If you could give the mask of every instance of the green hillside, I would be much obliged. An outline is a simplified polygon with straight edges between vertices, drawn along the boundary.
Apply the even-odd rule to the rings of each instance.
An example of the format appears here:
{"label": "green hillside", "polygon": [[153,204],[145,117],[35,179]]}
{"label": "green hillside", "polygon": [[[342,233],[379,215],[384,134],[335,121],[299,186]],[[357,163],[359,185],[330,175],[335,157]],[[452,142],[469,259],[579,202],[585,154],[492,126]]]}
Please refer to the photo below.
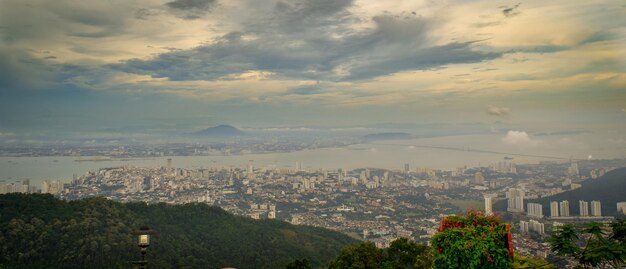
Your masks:
{"label": "green hillside", "polygon": [[[596,179],[588,179],[581,183],[582,187],[577,189],[542,198],[525,200],[525,203],[533,202],[543,204],[544,215],[549,215],[550,201],[559,201],[568,200],[570,204],[570,215],[579,215],[579,210],[578,201],[583,200],[588,201],[597,200],[601,201],[602,215],[609,216],[620,216],[617,211],[616,204],[618,202],[626,201],[626,168],[620,168],[609,171],[603,176]],[[497,202],[494,208],[501,211],[505,211],[507,200]]]}
{"label": "green hillside", "polygon": [[343,246],[357,242],[346,235],[320,228],[293,225],[275,220],[255,220],[231,215],[219,208],[200,204],[172,205],[163,204],[149,205],[138,203],[123,204],[100,198],[94,198],[67,202],[59,200],[50,195],[30,194],[0,194],[0,267],[11,268],[131,268],[131,261],[138,260],[139,253],[133,231],[142,225],[148,225],[158,233],[151,241],[147,256],[151,268],[220,268],[225,267],[248,268],[282,268],[290,261],[297,258],[306,258],[316,267],[325,265],[340,252]]}

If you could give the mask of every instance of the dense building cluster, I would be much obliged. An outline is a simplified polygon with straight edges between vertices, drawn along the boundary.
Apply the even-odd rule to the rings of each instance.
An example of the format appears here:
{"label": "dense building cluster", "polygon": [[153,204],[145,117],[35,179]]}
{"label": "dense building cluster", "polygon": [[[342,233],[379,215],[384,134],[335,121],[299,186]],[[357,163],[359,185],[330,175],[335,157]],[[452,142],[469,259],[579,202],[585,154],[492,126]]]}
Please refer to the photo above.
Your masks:
{"label": "dense building cluster", "polygon": [[[0,192],[39,192],[55,194],[65,199],[77,199],[94,196],[103,196],[109,199],[125,202],[170,203],[205,203],[218,206],[234,214],[256,218],[279,219],[293,224],[317,226],[339,231],[373,241],[378,247],[387,247],[390,242],[402,236],[426,243],[436,233],[442,216],[462,212],[469,208],[482,209],[482,199],[486,215],[494,214],[493,206],[496,201],[506,200],[508,210],[519,224],[516,237],[516,248],[533,256],[540,257],[549,250],[543,242],[548,230],[564,221],[579,221],[586,219],[603,220],[600,201],[579,201],[581,215],[573,217],[569,214],[570,201],[551,201],[549,216],[544,216],[543,205],[536,203],[527,203],[525,199],[544,197],[575,188],[581,181],[610,169],[601,163],[586,164],[582,168],[567,163],[545,162],[538,164],[513,164],[509,160],[485,167],[463,167],[448,171],[421,167],[411,170],[407,164],[400,170],[371,169],[363,168],[350,170],[343,168],[332,170],[304,170],[301,161],[291,168],[267,167],[256,167],[252,160],[243,167],[213,167],[190,169],[177,168],[172,165],[174,160],[170,158],[161,167],[136,167],[128,166],[105,168],[74,177],[70,183],[51,180],[43,181],[40,190],[27,181],[0,185]],[[622,211],[626,206],[621,202]],[[580,176],[584,172],[590,176]]]}

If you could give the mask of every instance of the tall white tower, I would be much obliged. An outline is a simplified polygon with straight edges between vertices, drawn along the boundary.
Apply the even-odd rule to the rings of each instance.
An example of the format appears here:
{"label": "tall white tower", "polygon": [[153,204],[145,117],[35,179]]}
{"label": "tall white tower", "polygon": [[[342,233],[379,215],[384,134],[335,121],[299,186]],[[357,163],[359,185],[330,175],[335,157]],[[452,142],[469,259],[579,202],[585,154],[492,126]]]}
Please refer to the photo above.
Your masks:
{"label": "tall white tower", "polygon": [[494,198],[493,194],[485,194],[484,197],[485,215],[488,216],[493,215],[493,198]]}
{"label": "tall white tower", "polygon": [[525,193],[523,190],[515,188],[511,188],[507,193],[508,203],[507,211],[512,212],[524,212],[524,199]]}

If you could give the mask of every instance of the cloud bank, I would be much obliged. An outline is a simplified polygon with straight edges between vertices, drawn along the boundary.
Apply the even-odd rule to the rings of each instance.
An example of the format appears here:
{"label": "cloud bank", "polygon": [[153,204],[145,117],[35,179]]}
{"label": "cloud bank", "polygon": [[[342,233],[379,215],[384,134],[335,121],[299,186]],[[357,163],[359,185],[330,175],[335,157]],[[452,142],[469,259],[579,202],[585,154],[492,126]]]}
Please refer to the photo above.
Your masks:
{"label": "cloud bank", "polygon": [[[499,6],[489,1],[454,1],[449,2],[340,0],[284,0],[252,1],[182,0],[92,1],[0,0],[0,124],[9,131],[18,128],[81,128],[90,124],[116,128],[141,124],[143,113],[163,116],[178,124],[189,126],[201,123],[208,115],[220,122],[263,122],[271,126],[304,125],[308,122],[341,126],[347,124],[448,122],[492,122],[494,117],[507,117],[507,129],[532,130],[564,129],[575,130],[626,125],[615,111],[624,111],[626,76],[622,59],[626,59],[623,5],[615,1],[547,1]],[[515,108],[514,118],[508,106]]]}
{"label": "cloud bank", "polygon": [[527,132],[523,131],[515,131],[511,130],[507,132],[506,137],[502,138],[502,142],[508,145],[521,146],[533,146],[537,145],[537,141],[533,140],[528,134]]}
{"label": "cloud bank", "polygon": [[510,108],[506,107],[489,106],[487,112],[488,115],[497,116],[505,116],[509,115],[510,111]]}

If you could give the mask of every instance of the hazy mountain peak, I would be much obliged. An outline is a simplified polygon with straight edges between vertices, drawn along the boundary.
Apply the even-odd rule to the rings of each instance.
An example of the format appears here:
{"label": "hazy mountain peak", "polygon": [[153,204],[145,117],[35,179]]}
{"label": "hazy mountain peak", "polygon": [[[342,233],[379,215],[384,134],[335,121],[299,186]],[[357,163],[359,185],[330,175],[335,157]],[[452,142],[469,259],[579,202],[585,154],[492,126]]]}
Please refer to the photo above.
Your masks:
{"label": "hazy mountain peak", "polygon": [[196,135],[214,137],[240,136],[245,135],[246,133],[233,126],[223,124],[225,125],[220,125],[206,128],[206,129],[199,131],[195,133]]}

